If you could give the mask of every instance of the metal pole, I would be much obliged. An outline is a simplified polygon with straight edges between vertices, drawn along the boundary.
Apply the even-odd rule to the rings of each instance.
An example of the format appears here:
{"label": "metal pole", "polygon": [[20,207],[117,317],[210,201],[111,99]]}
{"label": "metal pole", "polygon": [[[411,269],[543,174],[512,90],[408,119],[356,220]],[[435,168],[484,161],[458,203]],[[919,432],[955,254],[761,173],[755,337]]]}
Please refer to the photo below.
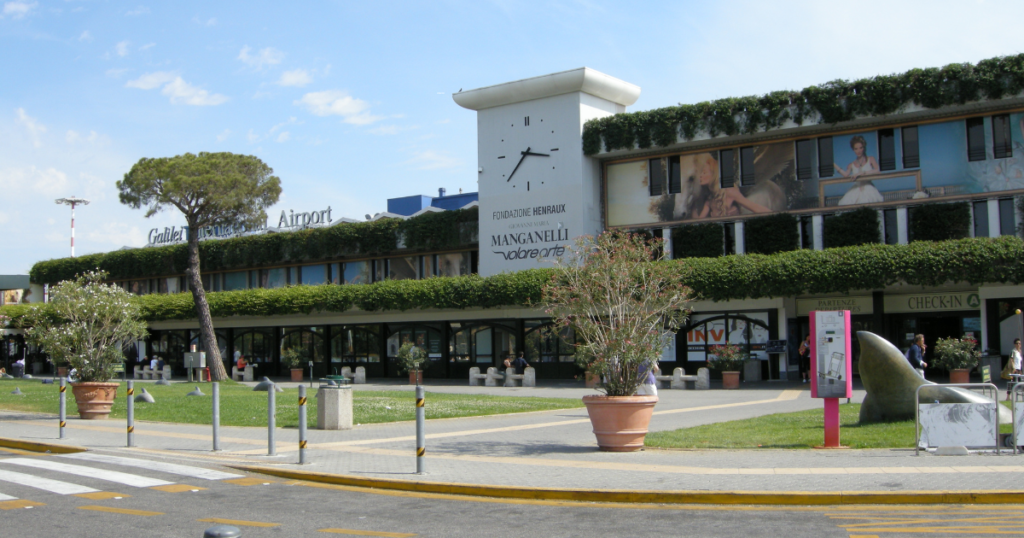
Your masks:
{"label": "metal pole", "polygon": [[213,451],[221,451],[220,444],[219,429],[220,423],[219,386],[219,382],[214,382],[212,388],[213,407],[212,408],[212,422],[213,444]]}
{"label": "metal pole", "polygon": [[268,388],[268,456],[276,456],[275,441],[275,428],[276,388],[276,384],[271,382]]}
{"label": "metal pole", "polygon": [[417,385],[416,390],[416,469],[416,474],[424,474],[425,437],[424,433],[425,425],[425,392],[422,386]]}
{"label": "metal pole", "polygon": [[65,439],[66,419],[66,388],[67,378],[62,376],[60,379],[59,394],[59,439]]}
{"label": "metal pole", "polygon": [[135,447],[134,438],[134,388],[133,380],[127,380],[127,447]]}
{"label": "metal pole", "polygon": [[307,464],[307,459],[306,449],[307,445],[307,406],[306,387],[301,385],[298,387],[299,393],[298,397],[299,411],[299,464]]}

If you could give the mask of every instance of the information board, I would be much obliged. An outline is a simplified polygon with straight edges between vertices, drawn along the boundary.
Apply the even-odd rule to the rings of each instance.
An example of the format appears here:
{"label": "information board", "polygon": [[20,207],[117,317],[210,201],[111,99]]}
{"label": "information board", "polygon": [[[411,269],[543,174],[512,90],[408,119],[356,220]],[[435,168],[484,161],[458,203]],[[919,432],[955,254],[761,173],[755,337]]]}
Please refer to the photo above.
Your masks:
{"label": "information board", "polygon": [[810,313],[811,328],[811,352],[812,398],[848,398],[852,396],[851,365],[850,311],[814,311]]}

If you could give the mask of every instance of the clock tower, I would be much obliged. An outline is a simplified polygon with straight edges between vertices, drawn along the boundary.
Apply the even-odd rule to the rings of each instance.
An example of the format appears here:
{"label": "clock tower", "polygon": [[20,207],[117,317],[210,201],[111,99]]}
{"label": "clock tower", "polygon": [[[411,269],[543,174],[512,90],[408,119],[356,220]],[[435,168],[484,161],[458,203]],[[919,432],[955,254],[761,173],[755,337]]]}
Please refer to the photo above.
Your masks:
{"label": "clock tower", "polygon": [[582,149],[582,128],[586,121],[622,112],[639,98],[639,87],[588,68],[572,70],[456,93],[452,98],[462,107],[477,111],[478,129],[479,249],[479,274],[487,276],[504,272],[551,266],[550,261],[563,253],[566,245],[579,235],[596,234],[602,232],[600,182],[601,172],[598,160],[585,156]]}

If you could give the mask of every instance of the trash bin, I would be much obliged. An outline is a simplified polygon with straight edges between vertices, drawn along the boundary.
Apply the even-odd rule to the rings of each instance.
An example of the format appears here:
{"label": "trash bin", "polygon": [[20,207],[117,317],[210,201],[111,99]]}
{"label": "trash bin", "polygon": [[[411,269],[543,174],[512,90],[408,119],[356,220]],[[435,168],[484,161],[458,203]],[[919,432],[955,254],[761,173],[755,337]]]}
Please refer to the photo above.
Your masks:
{"label": "trash bin", "polygon": [[353,398],[351,385],[332,385],[322,384],[319,388],[317,394],[317,429],[326,430],[342,430],[353,429]]}
{"label": "trash bin", "polygon": [[24,365],[18,363],[14,363],[11,367],[11,375],[14,377],[19,378],[23,377],[24,373]]}
{"label": "trash bin", "polygon": [[43,370],[43,364],[40,362],[31,362],[32,375],[36,376],[42,374]]}

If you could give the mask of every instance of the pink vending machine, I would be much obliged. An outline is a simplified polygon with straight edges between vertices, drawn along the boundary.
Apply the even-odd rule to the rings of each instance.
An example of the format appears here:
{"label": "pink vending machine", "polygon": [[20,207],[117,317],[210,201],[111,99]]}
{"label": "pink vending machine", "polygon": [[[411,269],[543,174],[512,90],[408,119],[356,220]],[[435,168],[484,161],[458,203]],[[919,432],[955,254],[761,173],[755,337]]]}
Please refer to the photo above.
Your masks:
{"label": "pink vending machine", "polygon": [[825,448],[840,448],[839,417],[839,398],[850,398],[852,394],[852,371],[850,317],[850,311],[811,311],[810,316],[811,356],[811,397],[824,399]]}

